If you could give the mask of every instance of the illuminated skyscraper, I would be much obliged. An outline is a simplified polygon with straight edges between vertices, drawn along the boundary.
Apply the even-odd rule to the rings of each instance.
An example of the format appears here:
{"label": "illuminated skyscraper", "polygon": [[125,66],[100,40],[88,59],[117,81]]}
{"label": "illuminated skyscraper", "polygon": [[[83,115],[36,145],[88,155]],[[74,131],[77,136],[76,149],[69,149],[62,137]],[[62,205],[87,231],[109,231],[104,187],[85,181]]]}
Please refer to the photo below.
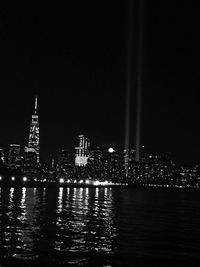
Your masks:
{"label": "illuminated skyscraper", "polygon": [[39,145],[39,123],[37,111],[37,95],[35,98],[35,108],[34,115],[32,115],[32,119],[30,124],[30,128],[29,137],[28,145],[25,149],[26,154],[27,153],[29,152],[36,153],[37,164],[40,160],[39,150],[40,152]]}
{"label": "illuminated skyscraper", "polygon": [[89,156],[89,152],[90,142],[88,138],[84,137],[84,135],[79,135],[79,146],[75,148],[75,165],[78,166],[84,166],[88,163],[87,162]]}

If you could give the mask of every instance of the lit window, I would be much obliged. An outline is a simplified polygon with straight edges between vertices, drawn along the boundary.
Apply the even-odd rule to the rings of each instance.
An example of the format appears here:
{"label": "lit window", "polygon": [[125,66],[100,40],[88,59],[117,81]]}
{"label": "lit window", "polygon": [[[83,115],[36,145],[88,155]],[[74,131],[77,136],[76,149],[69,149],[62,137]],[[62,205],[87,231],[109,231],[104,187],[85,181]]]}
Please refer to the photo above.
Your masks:
{"label": "lit window", "polygon": [[11,177],[11,180],[14,181],[15,181],[15,177]]}

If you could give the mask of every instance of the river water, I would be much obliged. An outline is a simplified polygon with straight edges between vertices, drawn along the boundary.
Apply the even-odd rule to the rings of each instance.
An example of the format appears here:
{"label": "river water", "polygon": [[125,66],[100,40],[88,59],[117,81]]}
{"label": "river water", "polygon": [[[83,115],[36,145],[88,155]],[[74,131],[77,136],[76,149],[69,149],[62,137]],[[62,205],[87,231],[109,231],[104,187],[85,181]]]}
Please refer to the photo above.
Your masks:
{"label": "river water", "polygon": [[173,264],[183,266],[200,266],[200,191],[195,191],[156,189],[112,188],[12,188],[0,188],[0,266],[40,266],[44,264],[50,266],[166,266]]}

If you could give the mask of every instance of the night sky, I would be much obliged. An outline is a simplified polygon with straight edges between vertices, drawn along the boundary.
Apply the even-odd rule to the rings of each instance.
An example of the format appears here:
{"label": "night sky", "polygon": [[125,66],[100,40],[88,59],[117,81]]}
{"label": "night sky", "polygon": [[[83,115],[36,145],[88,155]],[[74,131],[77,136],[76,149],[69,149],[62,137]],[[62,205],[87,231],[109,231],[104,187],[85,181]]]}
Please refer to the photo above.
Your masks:
{"label": "night sky", "polygon": [[[128,1],[106,1],[56,1],[52,2],[42,1],[38,4],[32,1],[8,3],[0,8],[0,28],[1,38],[0,61],[1,68],[0,77],[1,99],[0,107],[1,117],[0,146],[7,147],[9,143],[18,143],[23,146],[27,144],[30,121],[34,106],[34,95],[38,95],[39,108],[40,138],[41,155],[43,160],[47,159],[51,153],[57,155],[61,148],[72,150],[78,143],[78,134],[86,134],[91,140],[91,144],[115,143],[124,144],[125,101],[127,61],[128,17]],[[143,77],[141,141],[148,150],[160,152],[170,152],[177,161],[184,163],[200,162],[200,137],[199,116],[200,112],[199,73],[199,9],[196,4],[191,1],[182,1],[181,6],[179,1],[145,1],[143,39]],[[135,146],[135,115],[137,79],[139,1],[133,1],[132,85],[131,108],[131,147]]]}

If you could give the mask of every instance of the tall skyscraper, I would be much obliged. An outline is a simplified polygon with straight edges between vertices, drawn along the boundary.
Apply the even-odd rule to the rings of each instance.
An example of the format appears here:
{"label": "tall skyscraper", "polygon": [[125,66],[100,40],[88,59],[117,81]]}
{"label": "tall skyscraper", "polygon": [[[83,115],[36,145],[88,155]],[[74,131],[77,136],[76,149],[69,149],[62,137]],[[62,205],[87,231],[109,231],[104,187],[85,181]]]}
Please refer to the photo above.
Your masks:
{"label": "tall skyscraper", "polygon": [[87,163],[89,155],[89,152],[90,142],[88,138],[84,137],[84,135],[79,135],[79,146],[75,148],[75,165],[78,166],[85,166]]}
{"label": "tall skyscraper", "polygon": [[28,145],[25,149],[26,154],[27,153],[29,152],[36,153],[37,164],[40,160],[39,137],[39,123],[37,111],[37,104],[38,106],[37,99],[37,95],[35,98],[35,108],[33,116],[32,114],[32,119],[30,125],[29,138]]}
{"label": "tall skyscraper", "polygon": [[18,168],[22,167],[21,166],[21,162],[20,149],[20,145],[18,144],[11,144],[9,145],[8,160],[8,167],[13,169]]}

